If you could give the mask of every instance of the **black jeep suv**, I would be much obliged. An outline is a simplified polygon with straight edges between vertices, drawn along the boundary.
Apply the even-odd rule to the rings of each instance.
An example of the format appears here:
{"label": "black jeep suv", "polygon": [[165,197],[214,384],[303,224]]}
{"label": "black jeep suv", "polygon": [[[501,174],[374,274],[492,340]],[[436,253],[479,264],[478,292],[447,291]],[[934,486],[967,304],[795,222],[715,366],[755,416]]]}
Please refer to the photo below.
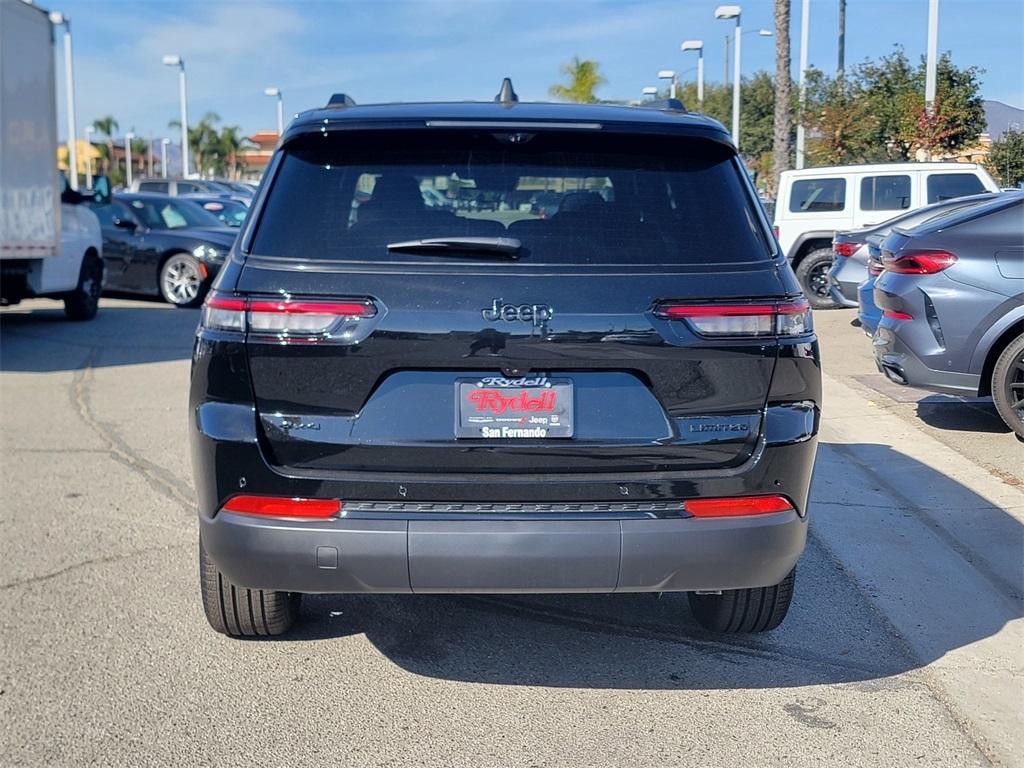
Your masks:
{"label": "black jeep suv", "polygon": [[[277,635],[293,625],[302,593],[498,593],[688,591],[693,615],[702,626],[724,632],[764,631],[781,623],[792,599],[795,564],[804,548],[820,401],[819,355],[809,310],[723,126],[672,101],[653,108],[517,103],[506,88],[495,102],[355,106],[346,96],[297,117],[282,137],[249,218],[204,305],[193,358],[190,422],[199,505],[201,590],[206,614],[214,629],[230,635]],[[538,209],[540,196],[558,203]]]}

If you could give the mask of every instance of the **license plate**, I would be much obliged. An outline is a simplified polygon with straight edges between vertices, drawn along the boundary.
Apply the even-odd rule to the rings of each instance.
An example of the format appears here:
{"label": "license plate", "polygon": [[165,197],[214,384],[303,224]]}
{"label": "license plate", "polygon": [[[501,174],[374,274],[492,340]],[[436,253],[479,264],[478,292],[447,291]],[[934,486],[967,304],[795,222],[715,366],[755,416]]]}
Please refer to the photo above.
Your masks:
{"label": "license plate", "polygon": [[553,438],[568,438],[573,436],[573,387],[570,379],[552,379],[538,376],[511,379],[500,377],[487,377],[456,380],[456,404],[455,437],[460,438],[527,440]]}

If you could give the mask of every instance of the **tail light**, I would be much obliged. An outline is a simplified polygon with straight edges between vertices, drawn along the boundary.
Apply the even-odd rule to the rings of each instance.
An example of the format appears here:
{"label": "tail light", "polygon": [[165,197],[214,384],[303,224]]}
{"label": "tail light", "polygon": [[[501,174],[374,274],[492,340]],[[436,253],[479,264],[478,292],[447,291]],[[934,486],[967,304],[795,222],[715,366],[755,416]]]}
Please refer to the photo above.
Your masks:
{"label": "tail light", "polygon": [[705,336],[798,336],[812,332],[811,308],[805,299],[783,302],[755,302],[740,304],[681,304],[665,303],[658,306],[654,312],[655,316],[671,320],[684,320],[698,333]]}
{"label": "tail light", "polygon": [[922,275],[938,273],[952,266],[957,261],[957,257],[948,251],[940,250],[927,250],[923,249],[908,251],[895,256],[887,252],[883,253],[883,266],[887,271],[898,274],[907,274]]}
{"label": "tail light", "polygon": [[239,298],[212,293],[205,300],[201,323],[202,327],[213,330],[248,332],[255,337],[271,337],[281,343],[330,340],[345,343],[353,343],[367,336],[370,329],[361,325],[361,321],[376,317],[378,313],[375,304],[370,299],[347,300],[342,301],[330,300],[258,297]]}
{"label": "tail light", "polygon": [[767,496],[733,497],[721,498],[695,499],[684,501],[685,511],[695,517],[728,517],[767,514],[794,510],[790,501],[782,496],[771,495]]}
{"label": "tail light", "polygon": [[845,242],[837,243],[833,242],[833,251],[836,256],[847,257],[851,256],[861,247],[862,243],[852,242]]}
{"label": "tail light", "polygon": [[298,519],[326,519],[336,515],[341,511],[342,502],[334,499],[319,499],[248,495],[238,495],[231,498],[225,503],[223,510],[242,514],[270,517]]}

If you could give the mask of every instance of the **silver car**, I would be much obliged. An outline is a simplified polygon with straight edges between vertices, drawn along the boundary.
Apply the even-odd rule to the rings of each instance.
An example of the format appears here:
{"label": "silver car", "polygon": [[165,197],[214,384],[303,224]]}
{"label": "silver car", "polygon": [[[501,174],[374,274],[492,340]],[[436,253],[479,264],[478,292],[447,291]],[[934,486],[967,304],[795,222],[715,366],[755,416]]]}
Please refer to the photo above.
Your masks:
{"label": "silver car", "polygon": [[1001,418],[1024,439],[1024,192],[998,194],[982,204],[952,209],[912,228],[896,227],[882,245],[883,272],[875,282],[874,300],[884,313],[873,337],[876,364],[891,380],[937,391],[972,396],[992,396]]}

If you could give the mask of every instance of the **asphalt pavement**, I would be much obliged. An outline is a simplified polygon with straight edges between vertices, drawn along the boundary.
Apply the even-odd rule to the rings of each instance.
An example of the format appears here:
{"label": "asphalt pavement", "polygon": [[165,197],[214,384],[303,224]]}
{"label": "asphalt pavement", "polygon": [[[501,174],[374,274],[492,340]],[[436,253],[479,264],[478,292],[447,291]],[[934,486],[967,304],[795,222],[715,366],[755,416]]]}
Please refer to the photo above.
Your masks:
{"label": "asphalt pavement", "polygon": [[825,405],[808,548],[799,565],[795,603],[782,628],[762,636],[721,639],[697,628],[681,595],[409,597],[321,596],[305,600],[299,630],[284,640],[232,641],[209,630],[198,599],[195,522],[186,435],[186,398],[191,339],[199,314],[150,302],[104,299],[99,317],[90,323],[66,323],[56,302],[28,302],[0,314],[0,765],[705,766],[1024,766],[1024,446],[995,420],[991,404],[890,387],[870,363],[870,345],[846,311],[816,313],[825,367]]}

